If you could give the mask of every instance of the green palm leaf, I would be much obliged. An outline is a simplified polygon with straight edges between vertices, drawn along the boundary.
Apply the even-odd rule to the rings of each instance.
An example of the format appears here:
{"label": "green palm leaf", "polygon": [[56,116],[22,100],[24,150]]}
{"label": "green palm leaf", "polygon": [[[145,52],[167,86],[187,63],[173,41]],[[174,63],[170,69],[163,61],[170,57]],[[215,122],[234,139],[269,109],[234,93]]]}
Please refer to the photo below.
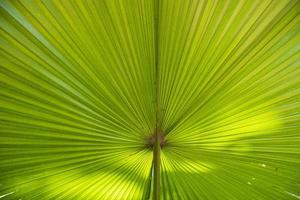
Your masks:
{"label": "green palm leaf", "polygon": [[149,0],[35,0],[1,0],[0,5],[0,64],[0,199],[35,199],[39,200],[62,199],[160,199],[284,199],[300,199],[300,193],[300,36],[300,3],[296,0],[255,1]]}

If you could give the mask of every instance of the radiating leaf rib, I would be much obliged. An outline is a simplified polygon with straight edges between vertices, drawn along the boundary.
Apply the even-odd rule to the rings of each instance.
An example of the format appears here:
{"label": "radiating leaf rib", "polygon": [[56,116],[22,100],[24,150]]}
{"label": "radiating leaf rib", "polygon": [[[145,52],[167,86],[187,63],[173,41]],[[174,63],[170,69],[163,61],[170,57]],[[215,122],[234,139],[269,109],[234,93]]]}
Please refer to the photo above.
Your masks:
{"label": "radiating leaf rib", "polygon": [[179,1],[161,1],[162,15],[160,19],[161,47],[160,67],[161,81],[160,91],[163,113],[162,129],[167,133],[168,146],[162,150],[162,199],[295,199],[299,189],[299,112],[299,75],[299,2],[293,1]]}
{"label": "radiating leaf rib", "polygon": [[7,198],[38,199],[143,199],[148,192],[147,188],[151,165],[152,153],[144,147],[144,141],[152,133],[155,122],[154,103],[154,81],[153,22],[153,2],[149,1],[27,1],[9,1],[1,1],[1,49],[0,86],[1,152],[0,171],[1,195],[12,192]]}

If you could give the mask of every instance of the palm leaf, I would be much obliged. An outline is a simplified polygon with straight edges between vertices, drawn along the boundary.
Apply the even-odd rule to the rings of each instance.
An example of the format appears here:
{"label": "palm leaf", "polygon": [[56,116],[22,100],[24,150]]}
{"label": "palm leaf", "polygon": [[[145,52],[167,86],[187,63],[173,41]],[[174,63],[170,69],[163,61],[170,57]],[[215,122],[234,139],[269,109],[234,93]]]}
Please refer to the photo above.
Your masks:
{"label": "palm leaf", "polygon": [[300,28],[300,1],[250,1],[150,0],[71,0],[1,0],[0,5],[0,59],[0,198],[7,199],[150,199],[300,199],[300,103]]}

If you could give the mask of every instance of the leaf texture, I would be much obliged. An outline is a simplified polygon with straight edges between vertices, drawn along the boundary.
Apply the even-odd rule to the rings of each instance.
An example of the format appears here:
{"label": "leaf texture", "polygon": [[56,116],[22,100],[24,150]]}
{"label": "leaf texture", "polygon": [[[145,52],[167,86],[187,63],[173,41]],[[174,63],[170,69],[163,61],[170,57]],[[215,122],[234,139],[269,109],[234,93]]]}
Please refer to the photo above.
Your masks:
{"label": "leaf texture", "polygon": [[160,86],[162,128],[165,132],[169,146],[163,150],[162,167],[162,199],[299,199],[300,184],[300,142],[299,115],[300,57],[299,16],[300,6],[299,1],[178,1],[167,0],[161,1],[159,30],[160,40]]}
{"label": "leaf texture", "polygon": [[1,159],[0,163],[1,179],[1,194],[12,193],[5,198],[40,199],[143,199],[150,193],[149,179],[151,167],[152,152],[144,147],[144,139],[153,132],[155,120],[153,101],[154,90],[153,15],[153,3],[148,1],[31,1],[1,1],[1,99]]}
{"label": "leaf texture", "polygon": [[[300,199],[300,14],[300,4],[298,0],[250,0],[160,0],[156,8],[154,0],[1,0],[0,5],[0,195],[0,199],[44,200],[57,199],[88,200],[147,199],[152,198],[152,165],[153,153],[148,143],[158,121],[167,143],[161,149],[161,199],[184,199],[188,200],[205,199],[253,200]],[[158,12],[158,25],[154,24]]]}

